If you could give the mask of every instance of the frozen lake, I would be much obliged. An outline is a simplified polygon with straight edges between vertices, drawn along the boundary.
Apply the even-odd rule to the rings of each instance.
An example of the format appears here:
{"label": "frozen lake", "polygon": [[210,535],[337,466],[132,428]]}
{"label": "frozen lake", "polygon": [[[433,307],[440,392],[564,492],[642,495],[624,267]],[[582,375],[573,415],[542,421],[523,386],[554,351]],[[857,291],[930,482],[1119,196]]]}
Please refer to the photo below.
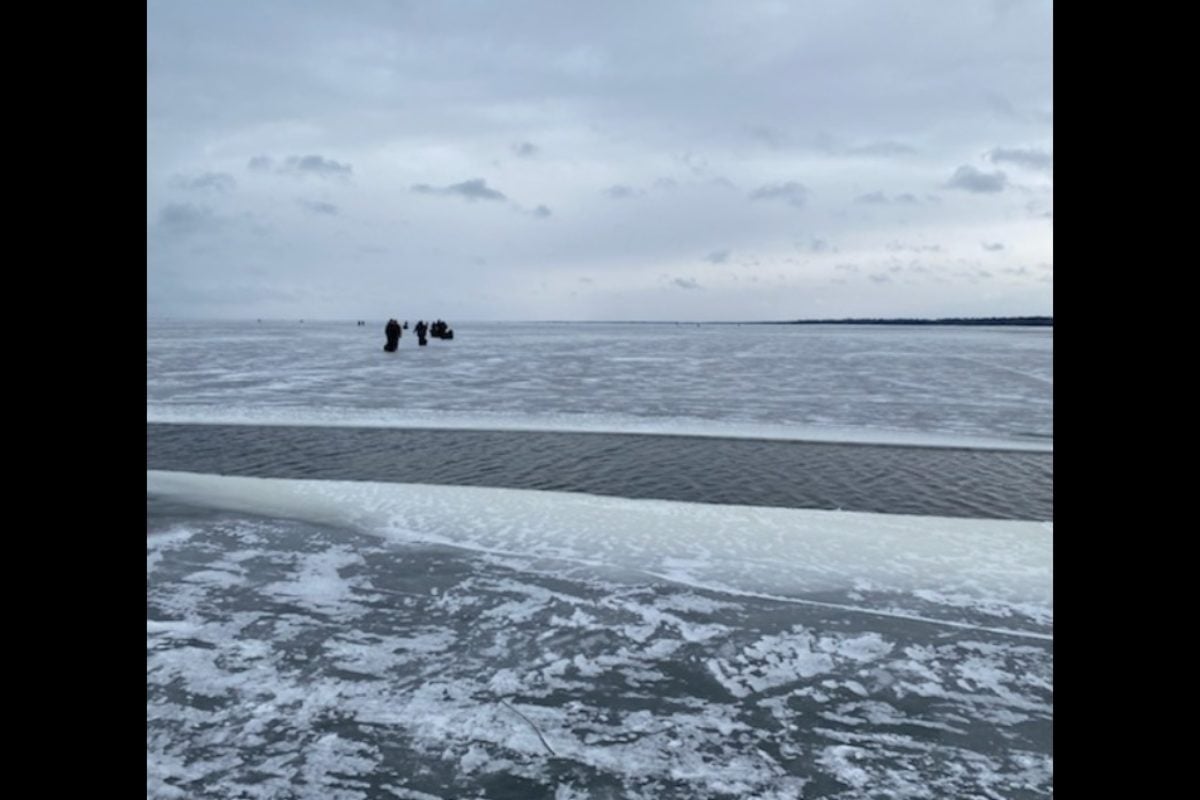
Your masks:
{"label": "frozen lake", "polygon": [[159,422],[202,422],[636,432],[819,440],[975,445],[1048,450],[1052,448],[1052,330],[1042,328],[1013,328],[648,324],[453,324],[456,339],[418,347],[412,331],[406,331],[397,354],[384,354],[382,324],[291,322],[215,323],[151,322],[148,332],[148,420]]}
{"label": "frozen lake", "polygon": [[1049,797],[1053,787],[1052,331],[1046,329],[703,325],[453,324],[456,339],[419,348],[409,330],[395,355],[384,353],[382,324],[150,322],[147,346],[147,796],[202,798],[702,798]]}

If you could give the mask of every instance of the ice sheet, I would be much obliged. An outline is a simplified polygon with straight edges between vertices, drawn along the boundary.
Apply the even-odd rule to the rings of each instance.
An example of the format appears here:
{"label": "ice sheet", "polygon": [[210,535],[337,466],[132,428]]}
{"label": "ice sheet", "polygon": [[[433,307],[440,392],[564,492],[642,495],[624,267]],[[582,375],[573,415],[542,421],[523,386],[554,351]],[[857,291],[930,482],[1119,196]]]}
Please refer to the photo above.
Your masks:
{"label": "ice sheet", "polygon": [[157,323],[148,327],[147,402],[149,421],[442,427],[660,433],[864,442],[1052,449],[1052,332],[1046,329],[864,328],[859,327],[530,324],[463,324],[452,341],[433,340],[423,349],[405,336],[397,353],[382,353],[382,331],[335,323]]}
{"label": "ice sheet", "polygon": [[[531,558],[422,544],[299,521],[192,509],[172,534],[147,539],[159,559],[147,568],[148,792],[151,796],[325,798],[510,796],[684,799],[741,797],[1016,797],[1048,795],[1051,787],[1052,658],[1050,642],[868,616],[650,580],[601,579],[578,568],[531,570]],[[298,509],[284,491],[270,498],[242,487],[228,503]],[[537,503],[553,525],[569,526],[571,514],[553,514],[554,496]],[[486,512],[468,493],[457,496],[466,516]],[[196,499],[217,494],[194,483],[184,493]],[[389,493],[376,510],[398,512]],[[514,520],[501,507],[496,530]],[[433,500],[424,519],[439,520]]]}
{"label": "ice sheet", "polygon": [[787,596],[854,587],[878,591],[933,592],[975,603],[989,602],[1048,609],[1052,602],[1052,526],[1046,523],[912,516],[638,500],[541,491],[360,482],[270,479],[149,471],[148,492],[201,505],[351,527],[402,541],[435,543],[499,554],[512,554],[642,572],[685,584],[727,591]]}

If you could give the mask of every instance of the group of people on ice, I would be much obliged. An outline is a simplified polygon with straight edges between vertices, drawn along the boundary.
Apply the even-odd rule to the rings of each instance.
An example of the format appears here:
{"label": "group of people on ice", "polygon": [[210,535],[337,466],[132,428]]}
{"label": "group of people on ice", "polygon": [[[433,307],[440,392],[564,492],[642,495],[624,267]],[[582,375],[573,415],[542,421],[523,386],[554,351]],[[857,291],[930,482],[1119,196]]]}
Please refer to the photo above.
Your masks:
{"label": "group of people on ice", "polygon": [[[453,330],[449,328],[446,322],[440,319],[428,324],[421,319],[413,328],[418,338],[418,344],[424,347],[427,343],[427,334],[431,336],[445,340],[451,340],[454,336]],[[394,318],[389,320],[385,327],[385,335],[387,339],[384,350],[388,352],[396,352],[399,341],[402,335],[402,331],[409,328],[408,321],[403,322],[403,326]]]}

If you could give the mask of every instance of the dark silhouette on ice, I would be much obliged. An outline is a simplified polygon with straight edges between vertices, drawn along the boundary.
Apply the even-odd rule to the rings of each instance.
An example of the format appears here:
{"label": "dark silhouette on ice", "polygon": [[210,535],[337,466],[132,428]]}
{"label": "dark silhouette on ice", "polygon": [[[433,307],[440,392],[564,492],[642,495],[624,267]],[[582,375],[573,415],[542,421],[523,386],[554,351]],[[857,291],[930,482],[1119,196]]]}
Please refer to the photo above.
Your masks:
{"label": "dark silhouette on ice", "polygon": [[385,327],[385,334],[387,338],[387,342],[384,346],[384,350],[388,352],[396,352],[399,340],[402,334],[400,324],[394,319],[390,319]]}

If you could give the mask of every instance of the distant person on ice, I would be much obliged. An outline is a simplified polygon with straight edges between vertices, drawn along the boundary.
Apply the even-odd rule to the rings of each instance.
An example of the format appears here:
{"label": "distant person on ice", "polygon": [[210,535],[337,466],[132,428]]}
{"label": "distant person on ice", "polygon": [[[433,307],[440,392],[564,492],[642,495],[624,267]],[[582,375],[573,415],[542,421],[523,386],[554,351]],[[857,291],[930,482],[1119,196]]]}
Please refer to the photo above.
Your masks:
{"label": "distant person on ice", "polygon": [[390,318],[385,328],[385,333],[387,341],[383,349],[388,352],[396,352],[401,334],[401,327],[397,320]]}
{"label": "distant person on ice", "polygon": [[427,343],[426,334],[428,327],[424,321],[420,320],[415,326],[414,329],[418,337],[418,342],[420,346],[425,346]]}

